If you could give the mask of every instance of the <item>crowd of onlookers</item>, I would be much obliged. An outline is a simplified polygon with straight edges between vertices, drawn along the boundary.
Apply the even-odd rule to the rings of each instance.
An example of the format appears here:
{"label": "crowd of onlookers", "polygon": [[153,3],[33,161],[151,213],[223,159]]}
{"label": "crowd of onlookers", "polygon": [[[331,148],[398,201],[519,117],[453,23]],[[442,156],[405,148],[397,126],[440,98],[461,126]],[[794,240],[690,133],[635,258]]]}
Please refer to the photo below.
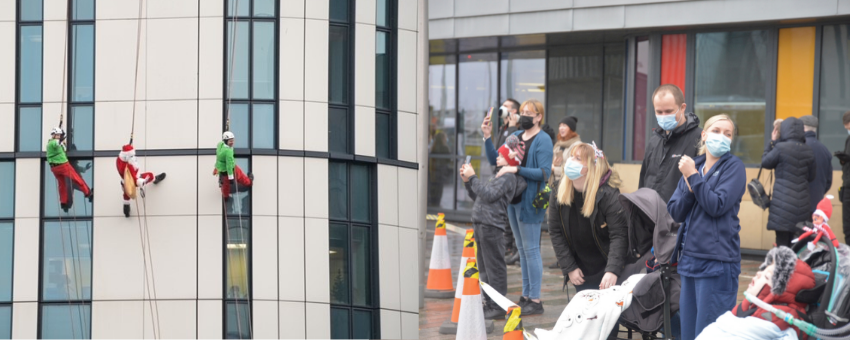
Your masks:
{"label": "crowd of onlookers", "polygon": [[[619,200],[621,180],[616,170],[611,167],[605,154],[593,141],[583,141],[577,131],[577,118],[569,116],[561,120],[555,130],[544,124],[545,114],[543,104],[533,99],[520,103],[508,98],[495,116],[488,114],[481,126],[487,159],[495,169],[493,178],[480,179],[470,164],[462,165],[459,173],[471,198],[475,200],[472,215],[480,277],[503,296],[507,290],[507,263],[520,262],[522,277],[522,293],[518,302],[524,316],[544,313],[540,296],[543,268],[540,252],[541,224],[546,221],[558,263],[554,265],[577,290],[609,288],[627,279],[622,272],[627,263],[628,219]],[[679,315],[682,339],[693,339],[725,312],[735,308],[741,263],[738,210],[748,182],[744,163],[729,151],[737,135],[737,126],[730,116],[723,114],[711,116],[702,123],[695,113],[688,112],[683,93],[676,85],[661,85],[651,96],[659,128],[653,129],[640,170],[639,187],[652,189],[666,202],[669,213],[680,225],[673,257],[682,280]],[[817,140],[817,117],[778,119],[762,157],[762,168],[773,170],[775,176],[767,228],[776,232],[776,246],[789,246],[798,233],[797,223],[812,220],[813,213],[832,185],[831,152]],[[844,150],[835,153],[843,166],[845,183],[850,183],[850,140],[849,136]],[[844,205],[844,237],[850,237],[850,196],[839,190],[839,196]],[[504,319],[504,312],[485,296],[484,313],[487,319]],[[850,111],[842,118],[850,134]]]}

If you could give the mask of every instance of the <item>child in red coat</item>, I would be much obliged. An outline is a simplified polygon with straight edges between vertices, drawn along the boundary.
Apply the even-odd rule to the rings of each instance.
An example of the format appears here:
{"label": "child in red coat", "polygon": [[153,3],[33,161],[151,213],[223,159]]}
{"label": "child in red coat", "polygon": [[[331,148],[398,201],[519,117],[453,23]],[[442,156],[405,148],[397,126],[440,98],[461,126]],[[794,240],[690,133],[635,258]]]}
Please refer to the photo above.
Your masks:
{"label": "child in red coat", "polygon": [[133,146],[129,144],[123,146],[122,150],[116,160],[116,165],[118,173],[121,178],[121,184],[123,195],[123,210],[125,217],[129,217],[130,213],[130,197],[124,188],[124,181],[125,171],[129,172],[131,177],[135,179],[135,185],[139,190],[142,197],[144,197],[144,186],[151,182],[158,185],[166,176],[165,172],[155,176],[150,172],[140,173],[138,163],[135,156],[135,150]]}

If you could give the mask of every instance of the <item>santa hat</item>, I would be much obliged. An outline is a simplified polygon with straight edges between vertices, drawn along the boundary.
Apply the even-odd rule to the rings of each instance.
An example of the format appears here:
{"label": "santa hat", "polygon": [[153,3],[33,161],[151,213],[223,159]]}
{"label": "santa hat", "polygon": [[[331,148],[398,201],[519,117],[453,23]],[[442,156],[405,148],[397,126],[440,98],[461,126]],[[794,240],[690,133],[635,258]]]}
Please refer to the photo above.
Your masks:
{"label": "santa hat", "polygon": [[516,135],[510,135],[506,140],[505,145],[511,151],[515,153],[518,161],[521,162],[524,156],[524,152],[522,147],[520,147],[520,142]]}
{"label": "santa hat", "polygon": [[510,158],[510,151],[507,145],[504,145],[499,148],[498,152],[506,161],[509,166],[517,166],[521,163],[515,159]]}
{"label": "santa hat", "polygon": [[122,146],[122,150],[119,154],[119,158],[123,161],[128,162],[131,158],[135,156],[135,150],[133,146],[129,144]]}
{"label": "santa hat", "polygon": [[831,216],[833,208],[832,206],[831,199],[835,197],[827,195],[818,203],[817,208],[813,214],[823,217],[825,222],[828,222]]}

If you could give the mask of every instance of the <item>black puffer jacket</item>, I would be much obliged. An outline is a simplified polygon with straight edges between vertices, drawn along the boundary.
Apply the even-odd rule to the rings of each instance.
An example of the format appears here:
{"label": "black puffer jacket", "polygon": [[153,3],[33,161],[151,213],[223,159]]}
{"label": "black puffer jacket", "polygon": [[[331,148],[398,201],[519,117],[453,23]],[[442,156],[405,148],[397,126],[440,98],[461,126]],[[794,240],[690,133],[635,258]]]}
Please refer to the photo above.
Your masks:
{"label": "black puffer jacket", "polygon": [[685,123],[677,127],[669,134],[662,129],[656,127],[650,138],[640,172],[639,183],[639,188],[647,187],[654,190],[662,197],[665,202],[669,201],[675,191],[682,174],[678,169],[678,162],[682,155],[687,155],[692,158],[696,158],[698,151],[698,145],[701,139],[702,130],[699,126],[699,118],[693,113],[687,113]]}
{"label": "black puffer jacket", "polygon": [[775,182],[770,207],[770,212],[767,226],[768,230],[775,230],[788,232],[797,230],[795,227],[798,222],[806,221],[813,213],[810,209],[809,185],[816,177],[816,167],[813,150],[805,142],[804,130],[802,121],[792,117],[783,121],[780,128],[780,137],[778,142],[771,142],[766,149],[762,159],[762,167],[766,169],[775,169]]}
{"label": "black puffer jacket", "polygon": [[[602,253],[607,255],[607,264],[604,272],[611,272],[619,276],[625,264],[627,249],[627,231],[628,227],[627,216],[619,200],[620,190],[610,186],[607,181],[609,172],[597,192],[594,210],[590,218],[593,234],[598,247]],[[557,194],[560,183],[560,180],[554,184],[550,199],[548,214],[548,221],[551,239],[561,270],[565,276],[578,267],[572,244],[573,240],[569,233],[569,219],[571,206],[563,205],[558,203]]]}

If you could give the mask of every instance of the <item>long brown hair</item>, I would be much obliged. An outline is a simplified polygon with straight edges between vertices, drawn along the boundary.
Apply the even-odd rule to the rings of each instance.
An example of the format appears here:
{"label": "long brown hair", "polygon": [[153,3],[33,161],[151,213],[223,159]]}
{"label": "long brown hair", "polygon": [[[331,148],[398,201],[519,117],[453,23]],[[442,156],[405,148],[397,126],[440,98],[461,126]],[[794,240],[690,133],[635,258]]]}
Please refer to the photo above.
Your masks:
{"label": "long brown hair", "polygon": [[[586,183],[585,181],[584,202],[583,207],[581,212],[584,217],[590,217],[595,208],[596,196],[598,192],[602,178],[611,170],[611,174],[608,180],[607,184],[614,188],[618,188],[621,184],[618,173],[612,169],[605,158],[595,158],[595,153],[593,148],[590,144],[584,143],[577,143],[565,151],[563,156],[565,160],[577,154],[586,161],[588,169]],[[568,176],[563,176],[557,192],[558,203],[564,205],[571,206],[574,195],[574,188],[571,181]]]}

